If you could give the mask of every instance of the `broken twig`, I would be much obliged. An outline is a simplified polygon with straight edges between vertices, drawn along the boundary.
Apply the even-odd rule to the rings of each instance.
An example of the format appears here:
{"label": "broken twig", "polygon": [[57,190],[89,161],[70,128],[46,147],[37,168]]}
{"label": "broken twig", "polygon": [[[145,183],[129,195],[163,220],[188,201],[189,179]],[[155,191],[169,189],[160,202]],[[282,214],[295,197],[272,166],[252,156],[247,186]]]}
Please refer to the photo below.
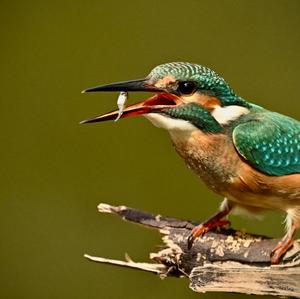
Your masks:
{"label": "broken twig", "polygon": [[292,249],[288,251],[279,265],[270,265],[270,253],[279,240],[257,235],[248,234],[244,232],[231,229],[221,229],[216,232],[210,232],[195,242],[191,250],[187,249],[187,239],[192,229],[196,223],[144,212],[123,206],[113,206],[101,203],[98,207],[99,212],[116,214],[129,221],[158,229],[163,236],[164,248],[156,253],[150,253],[151,263],[140,263],[132,261],[127,255],[124,261],[115,260],[85,255],[91,261],[110,264],[142,270],[155,273],[163,278],[169,276],[186,276],[190,281],[190,288],[196,292],[206,292],[211,291],[244,293],[249,294],[282,296],[300,298],[300,240],[296,240]]}

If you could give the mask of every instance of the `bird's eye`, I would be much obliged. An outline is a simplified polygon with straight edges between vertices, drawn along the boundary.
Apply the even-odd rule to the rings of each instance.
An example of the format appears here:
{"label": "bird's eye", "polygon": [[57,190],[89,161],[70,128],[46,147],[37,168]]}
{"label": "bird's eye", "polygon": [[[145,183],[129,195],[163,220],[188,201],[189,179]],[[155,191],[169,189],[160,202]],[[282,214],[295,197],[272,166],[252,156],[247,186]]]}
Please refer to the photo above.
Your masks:
{"label": "bird's eye", "polygon": [[195,82],[191,81],[180,81],[178,84],[178,88],[176,89],[180,92],[178,93],[184,94],[186,95],[191,94],[195,91],[197,87]]}

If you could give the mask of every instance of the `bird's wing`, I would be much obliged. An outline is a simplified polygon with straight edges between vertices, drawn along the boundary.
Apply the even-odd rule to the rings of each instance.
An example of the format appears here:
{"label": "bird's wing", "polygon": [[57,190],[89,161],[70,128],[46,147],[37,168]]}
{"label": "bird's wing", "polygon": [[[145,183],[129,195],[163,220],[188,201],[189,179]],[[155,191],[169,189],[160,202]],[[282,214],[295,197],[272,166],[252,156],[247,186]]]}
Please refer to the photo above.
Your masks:
{"label": "bird's wing", "polygon": [[274,176],[281,176],[296,173],[300,173],[300,122],[280,114],[273,112],[265,112],[256,117],[238,125],[233,131],[233,143],[239,154],[251,164],[255,168],[264,173]]}

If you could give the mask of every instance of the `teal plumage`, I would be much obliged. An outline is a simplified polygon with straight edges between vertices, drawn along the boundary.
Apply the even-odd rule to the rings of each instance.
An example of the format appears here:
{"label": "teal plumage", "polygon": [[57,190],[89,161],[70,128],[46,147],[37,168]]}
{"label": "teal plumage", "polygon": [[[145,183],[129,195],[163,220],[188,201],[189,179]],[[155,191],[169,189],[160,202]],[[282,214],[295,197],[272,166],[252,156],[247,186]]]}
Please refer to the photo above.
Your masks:
{"label": "teal plumage", "polygon": [[281,176],[296,173],[300,173],[300,122],[278,113],[267,111],[253,114],[247,122],[237,125],[233,131],[233,138],[235,146],[240,155],[244,157],[252,166],[266,174],[273,176]]}

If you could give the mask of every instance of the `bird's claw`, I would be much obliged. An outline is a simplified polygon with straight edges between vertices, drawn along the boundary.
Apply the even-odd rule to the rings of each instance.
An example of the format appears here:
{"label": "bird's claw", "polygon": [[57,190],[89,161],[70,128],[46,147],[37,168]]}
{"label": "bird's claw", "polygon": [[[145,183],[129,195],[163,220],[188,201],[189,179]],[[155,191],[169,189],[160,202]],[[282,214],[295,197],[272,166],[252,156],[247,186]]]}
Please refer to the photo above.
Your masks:
{"label": "bird's claw", "polygon": [[289,238],[283,238],[272,251],[270,255],[271,259],[271,264],[279,264],[280,261],[283,256],[293,245],[293,239]]}
{"label": "bird's claw", "polygon": [[194,242],[198,237],[203,236],[208,232],[215,228],[222,227],[226,225],[230,225],[230,221],[226,220],[219,220],[217,221],[216,221],[200,224],[196,226],[192,229],[192,231],[187,240],[187,245],[188,249],[191,249],[193,245]]}

